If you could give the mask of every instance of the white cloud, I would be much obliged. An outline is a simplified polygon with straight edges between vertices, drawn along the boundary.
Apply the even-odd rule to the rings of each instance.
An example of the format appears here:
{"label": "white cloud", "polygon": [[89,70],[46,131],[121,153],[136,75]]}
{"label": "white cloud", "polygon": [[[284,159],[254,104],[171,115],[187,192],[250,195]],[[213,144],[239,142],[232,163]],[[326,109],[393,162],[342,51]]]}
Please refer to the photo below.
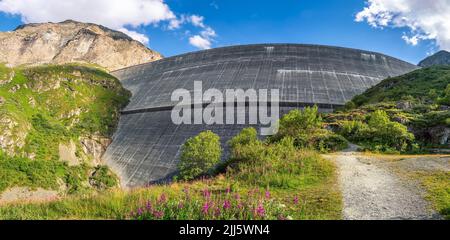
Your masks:
{"label": "white cloud", "polygon": [[120,0],[41,0],[2,0],[0,3],[0,11],[8,13],[21,15],[23,22],[59,22],[69,19],[86,22],[90,22],[104,25],[111,28],[117,29],[127,25],[135,26],[146,25],[158,23],[161,21],[170,20],[176,18],[175,14],[171,11],[168,5],[162,0],[128,0],[126,1]]}
{"label": "white cloud", "polygon": [[198,27],[205,28],[205,26],[203,22],[204,21],[204,17],[202,16],[195,15],[191,15],[188,20],[195,26]]}
{"label": "white cloud", "polygon": [[372,26],[380,28],[387,27],[406,27],[410,29],[410,33],[401,36],[408,44],[417,45],[420,41],[430,39],[435,40],[437,45],[442,49],[450,50],[450,0],[367,0],[367,6],[363,10],[356,15],[356,21],[360,22],[365,21]]}
{"label": "white cloud", "polygon": [[182,19],[175,18],[175,19],[170,20],[169,24],[168,29],[171,30],[179,29],[184,22]]}
{"label": "white cloud", "polygon": [[189,43],[194,46],[200,49],[210,49],[211,47],[211,41],[208,39],[199,35],[196,35],[189,38]]}
{"label": "white cloud", "polygon": [[204,23],[204,17],[197,15],[181,15],[178,17],[163,0],[61,0],[0,0],[0,11],[11,14],[20,15],[23,22],[27,23],[52,22],[60,22],[69,19],[84,22],[89,22],[103,25],[110,28],[123,32],[134,39],[148,45],[149,38],[143,34],[132,30],[140,26],[158,25],[162,22],[166,23],[167,29],[172,30],[180,29],[184,23],[189,23],[196,27],[203,29],[198,36],[204,40],[202,41],[196,37],[190,43],[194,42],[200,48],[211,47],[211,41],[216,35],[215,31]]}
{"label": "white cloud", "polygon": [[214,1],[210,3],[210,6],[216,9],[217,11],[219,8],[219,6],[216,1]]}
{"label": "white cloud", "polygon": [[129,30],[125,28],[121,28],[117,30],[120,31],[126,34],[135,40],[147,45],[149,43],[149,39],[145,34],[137,33],[139,32]]}
{"label": "white cloud", "polygon": [[203,16],[195,15],[191,15],[186,17],[184,17],[184,21],[191,23],[192,25],[201,29],[200,33],[189,38],[189,40],[190,44],[200,49],[210,49],[215,37],[217,37],[217,35],[214,29],[204,23],[204,19],[205,20]]}

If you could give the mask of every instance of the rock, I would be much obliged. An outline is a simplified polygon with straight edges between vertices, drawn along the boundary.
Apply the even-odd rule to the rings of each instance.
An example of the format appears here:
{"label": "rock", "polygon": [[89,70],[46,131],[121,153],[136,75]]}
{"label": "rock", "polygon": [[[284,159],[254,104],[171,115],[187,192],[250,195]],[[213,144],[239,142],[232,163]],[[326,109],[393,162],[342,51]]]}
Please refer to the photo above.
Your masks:
{"label": "rock", "polygon": [[12,87],[9,91],[11,93],[15,93],[22,88],[21,87],[20,85],[16,85]]}
{"label": "rock", "polygon": [[413,104],[411,102],[407,101],[399,101],[398,103],[397,101],[396,108],[398,109],[405,110],[409,110],[413,108]]}
{"label": "rock", "polygon": [[437,127],[430,128],[428,131],[428,133],[431,137],[432,142],[437,144],[444,145],[449,144],[450,136],[450,128],[443,126],[435,126]]}
{"label": "rock", "polygon": [[62,119],[68,119],[73,117],[77,117],[80,116],[80,115],[82,111],[80,108],[77,108],[72,110],[67,113],[62,114],[60,117]]}
{"label": "rock", "polygon": [[77,166],[81,163],[80,162],[76,155],[76,151],[77,149],[75,143],[72,141],[66,145],[64,144],[60,144],[59,147],[59,152],[60,160],[67,162],[69,166]]}
{"label": "rock", "polygon": [[34,98],[33,97],[29,97],[28,102],[32,107],[35,107],[36,106],[36,102]]}
{"label": "rock", "polygon": [[83,147],[83,149],[84,153],[93,157],[93,164],[96,166],[101,165],[102,161],[102,159],[101,159],[103,155],[106,151],[107,147],[111,144],[112,140],[109,138],[102,137],[98,136],[93,136],[89,137],[86,137],[81,139],[80,141]]}
{"label": "rock", "polygon": [[21,202],[42,201],[50,201],[55,200],[59,198],[58,192],[56,191],[47,190],[40,188],[33,190],[23,187],[15,187],[10,189],[9,189],[1,194],[0,197],[0,204],[5,204]]}
{"label": "rock", "polygon": [[16,149],[22,149],[25,145],[25,140],[28,134],[29,129],[29,125],[21,125],[11,117],[5,114],[0,115],[0,148],[4,151],[9,155],[14,156],[17,154]]}
{"label": "rock", "polygon": [[58,23],[29,24],[18,27],[15,31],[10,32],[0,32],[0,62],[5,62],[12,66],[16,66],[24,64],[31,65],[36,65],[49,63],[58,64],[77,62],[96,64],[102,66],[111,71],[131,66],[161,59],[163,57],[158,53],[149,49],[142,44],[134,40],[122,32],[115,31],[99,25],[69,21]]}
{"label": "rock", "polygon": [[441,105],[439,108],[440,111],[450,111],[450,106],[445,105]]}

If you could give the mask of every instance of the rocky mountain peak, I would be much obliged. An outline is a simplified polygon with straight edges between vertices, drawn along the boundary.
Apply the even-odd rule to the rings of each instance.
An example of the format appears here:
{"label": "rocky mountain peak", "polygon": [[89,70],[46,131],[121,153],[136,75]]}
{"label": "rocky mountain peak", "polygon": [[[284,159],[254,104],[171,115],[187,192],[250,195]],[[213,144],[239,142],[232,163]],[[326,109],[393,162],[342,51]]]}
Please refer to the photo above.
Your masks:
{"label": "rocky mountain peak", "polygon": [[7,63],[12,66],[22,65],[55,64],[61,64],[75,62],[94,64],[99,65],[111,71],[135,65],[158,60],[162,58],[160,54],[148,48],[141,43],[134,40],[124,33],[110,29],[100,25],[88,23],[83,23],[71,20],[67,20],[59,23],[34,23],[21,25],[11,32],[0,32],[0,62]]}
{"label": "rocky mountain peak", "polygon": [[443,50],[442,50],[429,57],[428,57],[419,63],[419,66],[422,67],[428,67],[438,65],[450,65],[450,52]]}

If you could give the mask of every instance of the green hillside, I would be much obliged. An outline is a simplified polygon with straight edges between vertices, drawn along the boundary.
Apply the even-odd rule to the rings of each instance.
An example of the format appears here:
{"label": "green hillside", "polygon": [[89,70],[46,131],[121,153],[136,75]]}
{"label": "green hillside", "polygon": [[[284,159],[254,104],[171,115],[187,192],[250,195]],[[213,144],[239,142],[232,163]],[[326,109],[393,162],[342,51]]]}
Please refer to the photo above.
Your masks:
{"label": "green hillside", "polygon": [[79,65],[65,65],[59,66],[53,65],[29,68],[18,68],[10,69],[1,64],[0,69],[0,179],[0,192],[14,186],[50,189],[70,193],[82,192],[95,186],[99,188],[116,185],[116,180],[105,167],[99,166],[89,146],[99,147],[107,143],[118,122],[119,111],[128,101],[130,93],[124,89],[116,78],[101,70]]}
{"label": "green hillside", "polygon": [[[349,140],[362,145],[368,150],[388,152],[393,151],[408,152],[427,151],[431,149],[450,149],[448,135],[450,131],[450,66],[438,66],[417,70],[402,76],[387,79],[358,96],[348,103],[344,109],[326,117],[328,124]],[[412,132],[413,136],[409,136]]]}
{"label": "green hillside", "polygon": [[[364,93],[354,98],[352,102],[359,106],[384,102],[394,102],[402,100],[412,101],[413,103],[434,104],[439,104],[437,101],[439,97],[444,97],[446,88],[450,83],[450,66],[438,66],[421,69],[402,76],[388,79],[373,87]],[[450,104],[450,102],[445,102],[446,104]]]}

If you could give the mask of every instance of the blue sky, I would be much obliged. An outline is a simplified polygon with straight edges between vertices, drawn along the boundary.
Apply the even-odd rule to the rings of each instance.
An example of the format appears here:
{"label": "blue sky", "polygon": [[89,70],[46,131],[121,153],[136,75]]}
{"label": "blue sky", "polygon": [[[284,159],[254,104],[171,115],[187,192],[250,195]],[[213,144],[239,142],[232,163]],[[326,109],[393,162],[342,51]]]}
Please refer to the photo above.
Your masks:
{"label": "blue sky", "polygon": [[[408,44],[402,37],[418,33],[407,26],[388,25],[376,28],[369,25],[369,21],[355,22],[356,15],[369,5],[363,0],[318,0],[314,1],[300,0],[286,0],[280,1],[264,0],[165,0],[164,3],[177,18],[181,19],[185,16],[202,16],[201,23],[183,24],[175,29],[169,29],[167,19],[174,19],[171,15],[162,20],[157,20],[150,24],[123,24],[128,29],[146,35],[149,39],[149,47],[167,56],[171,56],[200,49],[190,44],[189,39],[195,35],[204,36],[200,33],[208,28],[216,33],[206,36],[212,47],[219,47],[238,44],[265,43],[301,43],[331,45],[363,49],[387,54],[413,63],[417,63],[431,52],[438,49],[435,39],[424,37],[414,46],[410,43]],[[18,10],[3,10],[0,14],[0,31],[9,31],[21,24],[24,16],[30,19],[47,19],[42,16],[35,16],[27,12],[28,8]],[[9,14],[15,11],[20,14]],[[47,20],[52,21],[53,17]],[[2,8],[0,4],[0,12]]]}

